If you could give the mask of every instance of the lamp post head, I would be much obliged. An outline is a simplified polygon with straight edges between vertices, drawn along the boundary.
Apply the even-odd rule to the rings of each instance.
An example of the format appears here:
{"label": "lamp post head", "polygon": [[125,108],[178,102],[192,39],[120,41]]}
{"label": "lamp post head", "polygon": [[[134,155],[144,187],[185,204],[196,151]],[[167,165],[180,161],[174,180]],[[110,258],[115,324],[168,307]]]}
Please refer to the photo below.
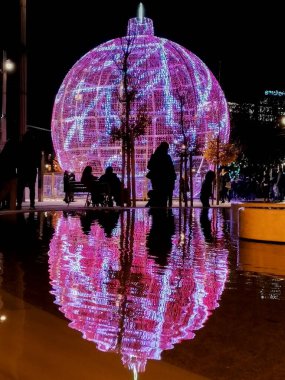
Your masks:
{"label": "lamp post head", "polygon": [[15,69],[15,63],[9,59],[6,59],[3,63],[3,70],[7,72],[13,72]]}

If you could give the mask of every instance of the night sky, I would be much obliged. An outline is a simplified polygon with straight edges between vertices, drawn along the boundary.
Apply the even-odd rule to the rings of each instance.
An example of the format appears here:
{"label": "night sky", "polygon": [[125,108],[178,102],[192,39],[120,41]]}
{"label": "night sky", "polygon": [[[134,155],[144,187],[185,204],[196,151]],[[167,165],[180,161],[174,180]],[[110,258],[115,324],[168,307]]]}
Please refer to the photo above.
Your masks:
{"label": "night sky", "polygon": [[[263,6],[260,1],[255,8],[247,2],[210,2],[200,1],[196,3],[183,0],[168,1],[144,0],[145,16],[153,19],[156,36],[167,38],[180,44],[198,56],[210,69],[218,79],[219,73],[219,62],[221,62],[221,71],[220,82],[228,101],[253,101],[261,97],[266,89],[285,90],[284,57],[284,20],[281,2],[270,1]],[[28,124],[44,128],[50,128],[51,113],[55,96],[66,74],[79,58],[93,48],[111,39],[125,35],[128,19],[135,16],[139,2],[134,0],[110,1],[81,0],[76,2],[63,0],[50,0],[46,2],[37,0],[27,0],[28,97]],[[19,43],[19,0],[6,0],[1,13],[1,46],[7,50],[9,57],[17,61],[21,47]],[[8,90],[8,115],[13,123],[13,114],[16,102],[17,74],[9,77]]]}

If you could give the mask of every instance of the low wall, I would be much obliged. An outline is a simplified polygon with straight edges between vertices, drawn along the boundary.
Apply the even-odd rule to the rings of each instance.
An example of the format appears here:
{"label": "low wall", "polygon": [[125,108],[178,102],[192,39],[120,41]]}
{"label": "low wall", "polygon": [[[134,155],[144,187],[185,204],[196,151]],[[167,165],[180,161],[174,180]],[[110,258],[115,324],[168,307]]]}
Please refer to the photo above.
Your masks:
{"label": "low wall", "polygon": [[272,204],[262,204],[263,207],[248,207],[244,205],[241,205],[238,210],[238,235],[240,238],[260,241],[281,243],[285,243],[285,204]]}

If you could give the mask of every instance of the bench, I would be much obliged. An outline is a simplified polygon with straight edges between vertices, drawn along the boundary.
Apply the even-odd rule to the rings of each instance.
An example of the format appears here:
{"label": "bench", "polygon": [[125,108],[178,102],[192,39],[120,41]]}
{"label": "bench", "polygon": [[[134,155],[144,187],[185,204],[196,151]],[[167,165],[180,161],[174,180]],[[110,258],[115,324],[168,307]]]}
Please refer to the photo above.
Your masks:
{"label": "bench", "polygon": [[68,205],[71,201],[71,199],[73,196],[73,194],[82,193],[87,194],[86,199],[85,205],[86,207],[89,196],[89,192],[86,186],[82,182],[78,181],[70,181],[68,182],[68,186],[67,188],[69,196],[66,197]]}
{"label": "bench", "polygon": [[[98,194],[98,204],[95,205],[98,206],[101,204],[101,206],[106,206],[110,205],[110,201],[109,188],[108,184],[104,183],[100,183],[97,179],[92,184],[93,191]],[[83,193],[87,194],[85,204],[88,207],[91,203],[91,194],[90,190],[86,185],[79,181],[69,181],[68,186],[68,190],[69,194],[79,193]],[[70,195],[68,198],[68,206],[70,202]]]}

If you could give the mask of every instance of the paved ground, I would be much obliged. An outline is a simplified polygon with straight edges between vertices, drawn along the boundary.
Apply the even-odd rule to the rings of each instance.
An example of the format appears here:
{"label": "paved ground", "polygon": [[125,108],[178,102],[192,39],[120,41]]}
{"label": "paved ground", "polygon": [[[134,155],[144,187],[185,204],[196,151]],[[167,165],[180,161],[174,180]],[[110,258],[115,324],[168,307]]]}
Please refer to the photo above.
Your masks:
{"label": "paved ground", "polygon": [[[36,202],[36,206],[35,211],[48,210],[65,210],[69,209],[69,210],[85,208],[85,198],[78,198],[77,196],[75,202],[71,202],[68,206],[62,199],[46,199],[42,202]],[[13,212],[24,212],[29,211],[29,202],[27,201],[22,203],[22,210],[13,210]],[[214,203],[212,207],[230,207],[231,203],[227,202],[225,203],[220,203],[218,206]],[[201,202],[196,198],[193,203],[193,207],[202,207]],[[141,207],[145,207],[147,201],[137,201],[137,208]],[[179,207],[179,203],[178,200],[174,200],[173,207]],[[0,214],[5,213],[11,212],[11,210],[0,210]],[[188,207],[190,206],[190,202],[188,202]],[[182,203],[182,207],[184,207],[184,203]],[[89,206],[89,210],[93,208]]]}
{"label": "paved ground", "polygon": [[[54,210],[72,210],[85,209],[85,198],[76,197],[76,200],[68,205],[61,198],[55,199],[46,199],[42,202],[36,202],[36,206],[35,211],[40,211],[45,210],[43,211]],[[27,201],[22,203],[22,210],[0,210],[0,214],[2,213],[19,212],[25,212],[30,211],[29,206],[29,202]],[[232,202],[219,203],[219,205],[216,205],[215,200],[213,204],[210,201],[211,207],[230,207]],[[142,208],[146,206],[147,201],[137,201],[136,208]],[[201,202],[196,198],[193,203],[193,207],[202,207]],[[178,208],[179,204],[178,200],[174,200],[173,204],[173,208]],[[257,199],[253,202],[260,203],[264,203],[262,199]],[[281,202],[278,202],[278,204],[282,204],[282,207],[285,203],[285,201]],[[269,204],[277,206],[276,202],[272,202]],[[237,203],[243,202],[242,200],[238,200]],[[190,206],[190,202],[188,202],[188,207]],[[92,209],[92,207],[90,206],[87,208]],[[182,207],[184,207],[184,203],[182,203]]]}

